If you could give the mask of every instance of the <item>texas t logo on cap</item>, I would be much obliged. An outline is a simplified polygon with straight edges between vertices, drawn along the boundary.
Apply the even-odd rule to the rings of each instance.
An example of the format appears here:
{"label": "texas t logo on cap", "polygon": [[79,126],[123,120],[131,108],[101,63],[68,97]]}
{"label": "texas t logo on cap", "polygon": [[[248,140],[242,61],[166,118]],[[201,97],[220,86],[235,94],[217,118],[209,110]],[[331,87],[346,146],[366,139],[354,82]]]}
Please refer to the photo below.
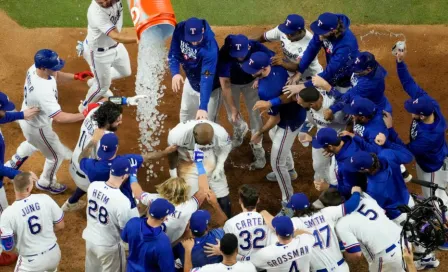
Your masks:
{"label": "texas t logo on cap", "polygon": [[285,25],[288,26],[291,22],[291,21],[287,19],[285,22]]}
{"label": "texas t logo on cap", "polygon": [[107,145],[102,145],[103,150],[106,151],[107,151],[107,147],[108,149]]}
{"label": "texas t logo on cap", "polygon": [[196,28],[190,28],[191,34],[194,35],[196,30]]}
{"label": "texas t logo on cap", "polygon": [[240,49],[242,45],[243,44],[235,44],[235,45],[237,48],[237,50],[241,50]]}
{"label": "texas t logo on cap", "polygon": [[252,59],[249,59],[249,65],[252,65],[254,62]]}
{"label": "texas t logo on cap", "polygon": [[354,99],[351,103],[351,106],[353,106],[355,102],[355,101]]}
{"label": "texas t logo on cap", "polygon": [[419,100],[418,102],[418,98],[416,99],[411,103],[415,104],[418,104]]}
{"label": "texas t logo on cap", "polygon": [[355,63],[356,64],[360,63],[360,59],[358,58],[356,58]]}
{"label": "texas t logo on cap", "polygon": [[321,26],[323,24],[321,20],[318,20],[318,26]]}

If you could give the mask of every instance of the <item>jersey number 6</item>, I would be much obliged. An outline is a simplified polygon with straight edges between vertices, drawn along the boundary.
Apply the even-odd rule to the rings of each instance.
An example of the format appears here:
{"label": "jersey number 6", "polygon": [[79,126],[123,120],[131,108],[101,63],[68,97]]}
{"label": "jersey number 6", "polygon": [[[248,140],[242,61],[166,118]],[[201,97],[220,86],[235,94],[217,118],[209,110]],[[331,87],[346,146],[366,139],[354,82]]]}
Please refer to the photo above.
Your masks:
{"label": "jersey number 6", "polygon": [[93,218],[94,219],[99,221],[99,223],[106,225],[108,224],[108,214],[107,209],[100,205],[98,209],[98,204],[93,200],[89,200],[89,205],[88,212],[89,216]]}
{"label": "jersey number 6", "polygon": [[28,218],[28,224],[31,234],[35,235],[41,232],[41,226],[38,222],[39,218],[35,215]]}

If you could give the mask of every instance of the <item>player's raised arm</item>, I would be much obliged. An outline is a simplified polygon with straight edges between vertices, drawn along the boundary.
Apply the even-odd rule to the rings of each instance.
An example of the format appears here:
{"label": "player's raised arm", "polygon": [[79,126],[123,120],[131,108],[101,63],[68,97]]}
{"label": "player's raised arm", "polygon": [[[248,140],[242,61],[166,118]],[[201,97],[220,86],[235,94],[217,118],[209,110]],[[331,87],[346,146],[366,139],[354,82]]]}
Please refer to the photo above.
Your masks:
{"label": "player's raised arm", "polygon": [[169,146],[162,151],[157,151],[142,155],[144,162],[147,162],[149,160],[156,160],[166,156],[174,152],[177,152],[177,147],[176,145],[173,145]]}
{"label": "player's raised arm", "polygon": [[135,35],[131,35],[121,32],[119,32],[115,29],[114,29],[108,33],[108,36],[114,40],[119,43],[128,44],[137,43],[138,41],[137,37]]}
{"label": "player's raised arm", "polygon": [[[199,111],[207,112],[211,94],[213,90],[214,79],[216,72],[218,61],[218,53],[216,48],[212,47],[209,51],[206,52],[203,58],[202,63],[201,75],[200,86],[200,101],[198,113],[195,119],[201,119],[197,116],[204,113]],[[207,114],[204,115],[207,117]]]}
{"label": "player's raised arm", "polygon": [[426,95],[428,95],[427,92],[422,89],[415,81],[409,71],[404,61],[404,58],[406,54],[406,50],[402,52],[397,52],[397,73],[403,88],[408,94],[412,99],[416,99],[421,96]]}
{"label": "player's raised arm", "polygon": [[91,140],[88,144],[82,151],[78,158],[78,163],[80,163],[82,159],[87,158],[90,156],[95,149],[98,143],[104,134],[105,129],[101,129],[97,128],[94,133]]}

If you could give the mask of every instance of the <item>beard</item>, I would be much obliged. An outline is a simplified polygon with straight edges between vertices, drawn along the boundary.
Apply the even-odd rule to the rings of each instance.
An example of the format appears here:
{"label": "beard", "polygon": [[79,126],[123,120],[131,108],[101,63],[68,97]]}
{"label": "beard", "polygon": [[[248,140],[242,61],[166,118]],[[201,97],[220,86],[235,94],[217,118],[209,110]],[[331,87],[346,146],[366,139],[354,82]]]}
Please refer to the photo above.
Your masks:
{"label": "beard", "polygon": [[110,126],[108,129],[108,131],[115,132],[118,130],[118,126],[114,127]]}

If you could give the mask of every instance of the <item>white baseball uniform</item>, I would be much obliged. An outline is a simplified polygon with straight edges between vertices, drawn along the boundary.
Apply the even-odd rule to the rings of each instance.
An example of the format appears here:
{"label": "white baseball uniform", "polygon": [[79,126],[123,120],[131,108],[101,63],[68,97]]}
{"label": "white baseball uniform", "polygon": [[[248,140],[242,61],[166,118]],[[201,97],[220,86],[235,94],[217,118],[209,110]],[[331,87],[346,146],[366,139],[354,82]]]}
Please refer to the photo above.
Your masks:
{"label": "white baseball uniform", "polygon": [[191,120],[180,123],[169,132],[168,139],[168,145],[177,145],[179,156],[178,175],[183,178],[191,186],[190,193],[190,197],[194,195],[198,190],[198,175],[196,166],[192,160],[195,143],[193,132],[194,127],[200,123],[209,123],[213,128],[214,134],[212,145],[202,146],[200,148],[204,153],[204,157],[203,164],[207,174],[209,185],[218,198],[221,198],[229,195],[229,190],[225,174],[224,172],[219,180],[213,180],[212,175],[214,170],[219,167],[223,167],[231,148],[231,142],[230,137],[223,127],[215,123],[205,120]]}
{"label": "white baseball uniform", "polygon": [[386,216],[382,208],[378,205],[376,201],[363,192],[360,203],[357,208],[356,211],[340,219],[336,225],[336,231],[347,252],[352,248],[360,247],[365,257],[369,264],[369,271],[379,271],[392,272],[405,271],[402,267],[402,253],[400,243],[401,228],[397,225]]}
{"label": "white baseball uniform", "polygon": [[[199,209],[199,202],[194,196],[185,202],[175,206],[175,210],[173,214],[169,215],[166,220],[162,225],[162,228],[169,238],[171,242],[174,242],[180,238],[183,234],[190,220],[192,214]],[[163,198],[158,194],[153,194],[144,192],[141,197],[141,203],[147,206],[149,206],[151,202],[159,198]]]}
{"label": "white baseball uniform", "polygon": [[243,212],[227,220],[223,228],[225,233],[231,233],[235,235],[238,239],[238,253],[237,260],[239,261],[250,260],[250,256],[256,252],[260,249],[268,245],[267,242],[270,230],[265,223],[262,215],[255,211],[249,212]]}
{"label": "white baseball uniform", "polygon": [[[347,123],[344,112],[340,111],[334,114],[334,119],[330,121],[325,120],[323,112],[335,103],[335,99],[327,95],[325,91],[320,91],[323,98],[322,107],[318,110],[310,109],[307,115],[308,121],[316,126],[318,130],[325,127],[333,128],[338,132],[344,130]],[[330,173],[331,157],[325,157],[323,154],[323,149],[318,149],[312,148],[313,169],[315,170],[314,179],[317,180],[321,178],[327,181],[328,183],[333,184],[336,182],[336,177]]]}
{"label": "white baseball uniform", "polygon": [[53,230],[54,225],[62,221],[64,217],[63,211],[50,196],[43,194],[33,194],[23,199],[17,200],[2,213],[0,222],[1,238],[5,239],[13,236],[15,240],[15,244],[19,254],[19,257],[14,271],[56,271],[61,258],[61,252],[57,242],[57,238]]}
{"label": "white baseball uniform", "polygon": [[36,148],[46,157],[44,168],[39,180],[39,185],[46,187],[56,182],[56,174],[64,159],[69,159],[71,156],[71,151],[61,143],[58,136],[52,129],[52,118],[61,112],[61,107],[58,103],[58,92],[55,78],[51,76],[49,79],[43,79],[37,75],[35,65],[32,65],[27,72],[24,89],[24,99],[22,105],[22,111],[31,106],[36,106],[40,108],[39,114],[34,118],[30,120],[20,120],[19,123],[27,142],[23,142],[18,148],[17,153],[23,158],[25,152],[27,157],[32,154]]}
{"label": "white baseball uniform", "polygon": [[345,212],[343,204],[338,206],[324,208],[310,216],[297,217],[293,217],[292,220],[295,229],[301,229],[312,233],[315,238],[315,242],[311,256],[311,271],[320,271],[326,268],[326,271],[343,272],[348,272],[349,268],[343,257],[340,250],[339,241],[335,231],[335,226],[337,222],[341,217],[345,216]]}
{"label": "white baseball uniform", "polygon": [[[306,29],[306,34],[301,40],[297,41],[291,42],[284,33],[279,30],[278,26],[264,33],[265,40],[270,41],[280,41],[283,51],[284,55],[290,62],[299,63],[309,43],[313,39],[313,34]],[[318,60],[317,56],[311,63],[308,68],[302,75],[302,81],[308,80],[312,77],[323,71],[323,69]],[[288,71],[289,75],[293,75],[293,72]]]}
{"label": "white baseball uniform", "polygon": [[238,262],[231,266],[226,265],[222,263],[209,264],[202,267],[192,269],[191,272],[225,272],[229,271],[242,272],[255,272],[257,271],[255,267],[251,262],[245,262],[247,261],[243,262]]}
{"label": "white baseball uniform", "polygon": [[264,269],[269,272],[310,272],[310,267],[311,255],[315,241],[314,236],[307,234],[296,236],[289,244],[285,245],[277,243],[267,246],[264,248],[251,255],[250,261],[259,269]]}
{"label": "white baseball uniform", "polygon": [[89,186],[87,193],[88,205],[86,210],[87,216],[87,225],[83,232],[82,239],[86,240],[86,253],[85,272],[112,271],[126,271],[126,266],[125,262],[126,260],[125,251],[121,239],[121,231],[129,220],[134,217],[138,217],[138,213],[135,209],[131,210],[130,202],[126,196],[117,188],[111,187],[104,182],[96,181]]}
{"label": "white baseball uniform", "polygon": [[108,93],[112,80],[129,76],[131,75],[131,69],[129,55],[124,45],[117,42],[108,36],[111,31],[116,30],[121,33],[123,22],[123,5],[121,0],[116,1],[110,8],[103,8],[94,0],[92,0],[87,13],[88,25],[87,36],[83,44],[84,48],[83,55],[90,67],[95,79],[87,94],[83,104],[84,107],[90,103],[98,101],[102,96],[112,96],[111,92]]}

